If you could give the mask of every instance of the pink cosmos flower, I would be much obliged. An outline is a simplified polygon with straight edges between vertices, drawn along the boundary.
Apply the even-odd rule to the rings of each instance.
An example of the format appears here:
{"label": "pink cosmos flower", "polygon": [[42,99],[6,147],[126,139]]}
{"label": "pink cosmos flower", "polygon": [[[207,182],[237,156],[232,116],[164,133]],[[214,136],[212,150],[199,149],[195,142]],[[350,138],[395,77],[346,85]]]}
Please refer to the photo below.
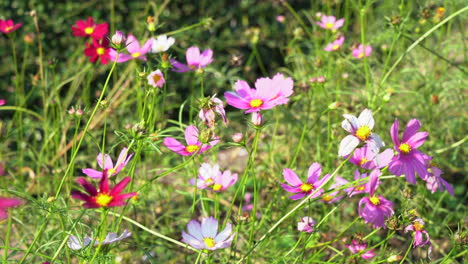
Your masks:
{"label": "pink cosmos flower", "polygon": [[176,60],[172,59],[170,61],[173,67],[174,67],[173,71],[180,72],[184,72],[191,71],[199,69],[204,68],[213,62],[213,52],[211,49],[207,49],[200,53],[200,49],[195,46],[191,46],[193,47],[188,48],[186,52],[186,59],[188,66]]}
{"label": "pink cosmos flower", "polygon": [[190,221],[187,226],[188,234],[183,229],[182,234],[182,241],[188,244],[196,249],[206,249],[212,251],[219,249],[230,247],[233,239],[236,233],[232,233],[232,225],[229,223],[227,223],[225,229],[218,234],[218,220],[212,217],[210,217],[201,219],[201,223],[195,220]]}
{"label": "pink cosmos flower", "polygon": [[[308,173],[308,177],[307,182],[303,183],[298,177],[295,172],[287,168],[283,170],[283,176],[286,181],[289,185],[281,183],[281,187],[288,192],[295,193],[297,194],[288,197],[293,200],[297,200],[309,195],[319,187],[331,176],[327,174],[321,179],[319,179],[321,172],[321,167],[319,163],[313,163],[309,168]],[[322,195],[324,191],[321,189],[309,198],[314,198],[318,197]]]}
{"label": "pink cosmos flower", "polygon": [[109,54],[110,52],[109,43],[107,39],[104,38],[100,40],[96,39],[92,39],[92,43],[85,43],[86,47],[84,51],[84,55],[88,57],[89,57],[89,61],[95,63],[99,58],[99,60],[103,65],[107,64],[110,59],[110,55]]}
{"label": "pink cosmos flower", "polygon": [[379,154],[375,152],[375,148],[371,148],[366,145],[361,148],[356,148],[353,153],[353,156],[348,160],[352,163],[362,168],[370,170],[378,168],[382,168],[387,166],[391,161],[394,155],[393,150],[387,149]]}
{"label": "pink cosmos flower", "polygon": [[128,155],[128,148],[123,148],[120,153],[115,166],[111,158],[108,154],[99,153],[96,158],[97,162],[99,166],[103,171],[99,171],[89,168],[83,169],[82,172],[88,176],[94,179],[101,179],[105,170],[110,177],[114,176],[124,169],[127,164],[130,160],[132,158],[133,154]]}
{"label": "pink cosmos flower", "polygon": [[345,38],[344,36],[340,36],[339,38],[335,40],[331,43],[327,44],[327,46],[323,49],[326,51],[338,51],[336,50],[340,49],[344,42]]}
{"label": "pink cosmos flower", "polygon": [[375,255],[376,254],[372,252],[376,249],[367,250],[369,251],[363,252],[365,251],[367,247],[367,243],[359,243],[355,240],[353,240],[352,239],[351,244],[346,244],[345,246],[354,254],[360,254],[361,258],[366,259],[370,259],[374,257]]}
{"label": "pink cosmos flower", "polygon": [[120,182],[110,189],[109,184],[109,180],[107,174],[107,170],[104,170],[103,175],[100,181],[99,185],[99,189],[97,189],[90,183],[84,178],[78,178],[77,182],[83,187],[88,194],[86,194],[76,190],[72,190],[71,194],[72,198],[77,199],[84,201],[83,207],[88,208],[114,207],[126,205],[125,199],[126,200],[137,195],[138,194],[134,192],[125,194],[121,194],[121,193],[132,179],[130,177],[126,177]]}
{"label": "pink cosmos flower", "polygon": [[122,32],[117,30],[111,38],[112,44],[119,46],[123,44],[126,40],[126,36]]}
{"label": "pink cosmos flower", "polygon": [[344,18],[342,18],[338,20],[333,16],[320,15],[321,20],[318,22],[316,22],[317,25],[324,29],[333,30],[335,30],[343,26],[344,22]]}
{"label": "pink cosmos flower", "polygon": [[105,245],[114,243],[122,240],[131,236],[133,234],[126,229],[125,229],[122,234],[118,237],[117,233],[111,232],[106,235],[105,239],[101,242],[97,239],[95,239],[89,236],[85,236],[82,243],[80,241],[76,236],[70,235],[67,244],[70,249],[75,250],[79,250],[88,246],[89,245],[94,241],[94,246],[98,246],[100,244]]}
{"label": "pink cosmos flower", "polygon": [[5,105],[6,104],[6,100],[4,99],[0,99],[0,106]]}
{"label": "pink cosmos flower", "polygon": [[358,47],[352,50],[352,55],[357,59],[362,59],[365,57],[369,57],[372,51],[372,47],[370,45],[366,45],[365,48],[361,43]]}
{"label": "pink cosmos flower", "polygon": [[455,196],[453,186],[452,186],[440,176],[443,173],[442,170],[437,167],[429,160],[427,160],[427,168],[428,174],[426,180],[426,187],[433,193],[437,191],[437,189],[442,192],[447,189],[450,195]]}
{"label": "pink cosmos flower", "polygon": [[218,164],[212,166],[207,163],[203,163],[199,170],[198,179],[191,179],[190,182],[192,185],[196,185],[200,189],[211,189],[216,192],[219,192],[226,189],[234,184],[238,180],[238,176],[236,173],[232,174],[229,170],[221,172]]}
{"label": "pink cosmos flower", "polygon": [[[140,48],[140,45],[138,41],[133,35],[129,34],[127,38],[126,44],[127,50],[130,54],[119,53],[118,56],[117,62],[120,63],[125,62],[132,59],[137,59],[145,61],[147,60],[145,54],[149,52],[152,46],[152,43],[153,39],[151,39],[147,40]],[[113,60],[114,62],[117,57],[117,52],[115,49],[111,49],[110,51],[110,55],[112,62]]]}
{"label": "pink cosmos flower", "polygon": [[[349,188],[345,189],[345,193],[346,191],[350,197],[357,194],[365,193],[369,193],[371,189],[371,187],[376,188],[377,188],[380,183],[379,179],[378,181],[378,177],[382,173],[378,170],[375,169],[371,171],[371,175],[369,177],[376,177],[377,181],[374,183],[371,183],[376,186],[371,186],[371,184],[370,180],[365,183]],[[358,169],[355,170],[354,179],[356,181],[360,181],[364,179],[368,178],[368,176],[369,175],[365,173],[361,174]]]}
{"label": "pink cosmos flower", "polygon": [[22,204],[22,202],[20,199],[14,198],[10,198],[0,197],[0,220],[2,219],[6,219],[8,216],[8,208],[18,206]]}
{"label": "pink cosmos flower", "polygon": [[276,16],[276,21],[281,23],[285,22],[285,16],[281,15],[277,15],[279,16]]}
{"label": "pink cosmos flower", "polygon": [[314,229],[315,221],[310,217],[306,217],[308,216],[304,217],[303,217],[299,223],[298,221],[298,231],[307,232],[305,233],[310,233],[314,231]]}
{"label": "pink cosmos flower", "polygon": [[206,143],[202,143],[199,139],[198,129],[193,125],[189,125],[185,130],[185,138],[187,145],[187,147],[174,138],[170,137],[165,138],[163,144],[172,151],[177,153],[180,155],[187,156],[195,154],[195,153],[199,154],[207,150],[216,145],[219,141],[218,137],[214,136],[210,142]]}
{"label": "pink cosmos flower", "polygon": [[359,205],[359,215],[363,218],[366,223],[372,223],[374,228],[380,227],[385,228],[385,219],[390,216],[394,214],[393,208],[394,204],[383,197],[374,195],[374,193],[378,185],[378,179],[382,173],[377,169],[372,171],[370,177],[369,182],[367,187],[369,195],[369,197],[365,197],[360,200]]}
{"label": "pink cosmos flower", "polygon": [[277,73],[272,79],[268,78],[258,78],[255,84],[256,89],[250,88],[247,82],[239,80],[234,84],[236,92],[227,92],[224,94],[228,104],[239,109],[247,109],[244,113],[256,112],[273,108],[278,105],[285,104],[289,101],[289,96],[292,96],[294,83],[291,77],[285,78],[283,74]]}
{"label": "pink cosmos flower", "polygon": [[409,231],[413,231],[414,233],[414,239],[413,248],[418,247],[422,247],[426,245],[428,245],[429,246],[428,251],[428,255],[430,255],[432,251],[432,246],[428,232],[424,230],[424,226],[425,224],[423,220],[419,218],[418,218],[413,221],[413,224],[409,225],[404,229],[405,233]]}
{"label": "pink cosmos flower", "polygon": [[106,23],[99,24],[95,24],[93,18],[89,17],[86,21],[82,20],[78,20],[75,26],[72,26],[73,34],[74,36],[81,37],[91,37],[94,39],[99,39],[97,40],[104,38],[105,36],[108,32],[108,24]]}
{"label": "pink cosmos flower", "polygon": [[0,19],[0,31],[3,33],[8,34],[12,32],[17,30],[18,28],[22,26],[22,23],[20,23],[14,24],[13,20],[6,20]]}
{"label": "pink cosmos flower", "polygon": [[156,87],[162,88],[165,82],[164,76],[162,72],[158,69],[159,70],[154,71],[149,74],[147,78],[149,86]]}
{"label": "pink cosmos flower", "polygon": [[[321,200],[322,202],[329,203],[329,204],[334,203],[344,198],[344,196],[338,196],[339,192],[339,190],[336,190],[336,191],[325,193],[322,195]],[[334,179],[334,183],[331,185],[329,190],[327,191],[331,191],[339,187],[348,183],[345,179],[339,176],[336,176]]]}
{"label": "pink cosmos flower", "polygon": [[430,158],[425,154],[416,149],[425,142],[429,132],[417,132],[421,126],[420,120],[414,119],[409,121],[400,142],[399,135],[399,121],[396,119],[390,130],[392,140],[395,145],[395,149],[398,153],[389,164],[389,171],[395,175],[400,176],[404,174],[408,182],[415,185],[416,181],[415,172],[424,180],[426,180],[428,174],[426,166],[426,160]]}
{"label": "pink cosmos flower", "polygon": [[339,156],[343,157],[348,155],[358,146],[360,142],[364,142],[368,144],[369,147],[373,148],[375,152],[379,152],[377,150],[385,145],[378,134],[372,133],[375,121],[372,115],[372,111],[368,109],[364,109],[357,119],[354,115],[345,114],[342,116],[346,119],[342,121],[342,128],[351,134],[347,136],[340,142],[339,151]]}
{"label": "pink cosmos flower", "polygon": [[203,121],[202,122],[211,128],[213,128],[215,124],[215,112],[219,114],[221,116],[224,123],[227,128],[227,120],[224,108],[224,105],[222,101],[214,95],[210,98],[209,99],[202,102],[201,107],[199,114],[199,118]]}

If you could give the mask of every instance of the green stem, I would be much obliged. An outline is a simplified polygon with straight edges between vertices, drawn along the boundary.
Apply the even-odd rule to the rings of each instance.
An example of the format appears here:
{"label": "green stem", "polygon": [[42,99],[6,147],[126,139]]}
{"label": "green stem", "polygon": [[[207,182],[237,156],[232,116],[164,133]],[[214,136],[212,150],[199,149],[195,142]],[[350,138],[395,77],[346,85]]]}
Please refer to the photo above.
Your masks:
{"label": "green stem", "polygon": [[11,213],[9,208],[8,210],[8,219],[7,230],[4,245],[4,252],[3,263],[8,263],[8,256],[10,237],[12,225],[12,218]]}

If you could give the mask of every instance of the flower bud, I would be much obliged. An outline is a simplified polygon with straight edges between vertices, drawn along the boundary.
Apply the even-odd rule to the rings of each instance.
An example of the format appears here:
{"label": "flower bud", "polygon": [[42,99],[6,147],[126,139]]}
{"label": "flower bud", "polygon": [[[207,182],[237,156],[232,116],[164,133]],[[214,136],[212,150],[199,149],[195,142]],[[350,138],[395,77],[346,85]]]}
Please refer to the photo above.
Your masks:
{"label": "flower bud", "polygon": [[253,112],[252,115],[251,122],[256,126],[261,126],[263,123],[264,122],[262,114],[259,112]]}
{"label": "flower bud", "polygon": [[237,143],[240,143],[241,142],[243,138],[243,134],[241,133],[234,133],[236,134],[232,135],[232,140]]}
{"label": "flower bud", "polygon": [[387,258],[387,262],[396,262],[401,260],[402,258],[402,256],[398,255],[391,255],[391,256]]}
{"label": "flower bud", "polygon": [[68,114],[71,115],[75,114],[76,111],[73,107],[68,110]]}
{"label": "flower bud", "polygon": [[319,76],[318,78],[317,76],[317,81],[318,83],[322,83],[326,82],[326,78],[323,76]]}
{"label": "flower bud", "polygon": [[342,106],[344,104],[341,102],[334,102],[328,105],[328,109],[333,110],[334,110]]}
{"label": "flower bud", "polygon": [[120,45],[124,44],[124,43],[126,40],[126,36],[120,31],[116,31],[114,35],[113,35],[111,40],[114,45]]}

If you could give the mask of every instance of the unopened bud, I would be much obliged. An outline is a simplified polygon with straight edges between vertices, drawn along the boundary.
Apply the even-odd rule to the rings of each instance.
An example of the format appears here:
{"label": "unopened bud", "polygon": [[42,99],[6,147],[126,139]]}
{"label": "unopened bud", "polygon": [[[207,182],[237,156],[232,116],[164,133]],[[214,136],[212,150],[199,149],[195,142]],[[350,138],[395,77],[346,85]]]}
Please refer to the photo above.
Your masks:
{"label": "unopened bud", "polygon": [[211,140],[212,136],[212,131],[209,129],[204,129],[206,130],[202,130],[199,136],[199,140],[203,143],[207,143]]}
{"label": "unopened bud", "polygon": [[338,108],[342,106],[344,104],[341,102],[334,102],[328,105],[328,109],[333,110]]}
{"label": "unopened bud", "polygon": [[126,40],[126,36],[120,31],[116,31],[112,37],[111,40],[114,45],[119,46],[123,45],[124,44]]}
{"label": "unopened bud", "polygon": [[203,75],[204,71],[202,68],[198,68],[196,71],[196,73],[201,75],[202,73]]}
{"label": "unopened bud", "polygon": [[393,255],[387,258],[387,262],[396,262],[401,260],[402,258],[402,256],[398,255]]}
{"label": "unopened bud", "polygon": [[236,134],[232,135],[232,140],[237,143],[240,143],[241,142],[243,138],[243,134],[241,133],[234,133]]}
{"label": "unopened bud", "polygon": [[264,122],[262,114],[259,112],[253,112],[252,115],[251,122],[256,126],[261,126],[263,123]]}
{"label": "unopened bud", "polygon": [[75,114],[76,111],[73,107],[68,110],[68,114],[71,115]]}
{"label": "unopened bud", "polygon": [[56,200],[56,198],[54,197],[49,197],[47,200],[48,203],[50,203]]}
{"label": "unopened bud", "polygon": [[32,33],[27,33],[24,37],[24,41],[28,44],[32,44],[34,41],[34,34]]}
{"label": "unopened bud", "polygon": [[109,104],[110,103],[106,100],[102,100],[100,103],[100,106],[106,108]]}
{"label": "unopened bud", "polygon": [[84,111],[81,109],[77,109],[75,113],[77,116],[83,116],[84,115]]}

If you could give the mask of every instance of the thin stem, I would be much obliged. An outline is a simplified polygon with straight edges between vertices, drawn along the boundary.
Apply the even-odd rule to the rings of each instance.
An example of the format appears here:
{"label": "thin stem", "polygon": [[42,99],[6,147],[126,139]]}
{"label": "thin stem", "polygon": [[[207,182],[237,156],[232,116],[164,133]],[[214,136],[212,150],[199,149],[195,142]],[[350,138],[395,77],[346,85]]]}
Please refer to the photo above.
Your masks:
{"label": "thin stem", "polygon": [[8,256],[10,237],[12,225],[12,218],[11,213],[9,208],[8,210],[8,219],[7,230],[4,245],[4,252],[3,263],[8,263]]}

